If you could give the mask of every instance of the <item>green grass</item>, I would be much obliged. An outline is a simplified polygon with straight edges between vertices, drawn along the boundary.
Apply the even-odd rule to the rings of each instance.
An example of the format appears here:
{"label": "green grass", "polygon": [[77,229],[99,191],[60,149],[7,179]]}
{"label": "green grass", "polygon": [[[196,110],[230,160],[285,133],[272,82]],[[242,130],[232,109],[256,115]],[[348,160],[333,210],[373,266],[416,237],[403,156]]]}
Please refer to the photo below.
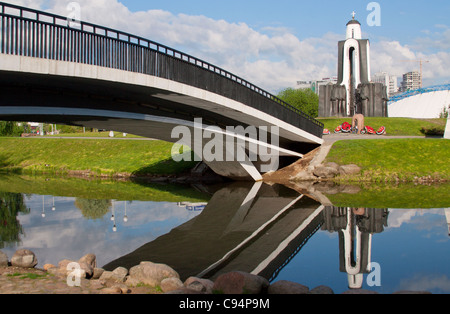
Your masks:
{"label": "green grass", "polygon": [[334,205],[338,207],[373,208],[411,208],[415,209],[419,208],[423,209],[438,208],[448,208],[450,205],[450,184],[444,184],[425,185],[403,184],[398,185],[374,184],[365,184],[361,186],[361,192],[354,194],[341,193],[327,196]]}
{"label": "green grass", "polygon": [[8,172],[43,173],[67,173],[71,171],[90,171],[92,175],[105,175],[114,176],[118,174],[127,175],[133,174],[140,175],[173,175],[187,171],[194,166],[195,162],[183,162],[177,163],[171,159],[171,149],[173,144],[160,141],[120,140],[92,139],[68,139],[14,138],[0,138],[0,170]]}
{"label": "green grass", "polygon": [[87,199],[108,200],[112,197],[118,201],[126,201],[130,200],[141,201],[166,202],[181,202],[185,201],[196,202],[203,202],[209,200],[210,195],[197,191],[189,186],[169,184],[154,184],[132,180],[133,181],[107,180],[93,179],[89,180],[77,178],[54,176],[56,177],[39,175],[34,176],[22,175],[0,175],[0,191],[12,193],[34,194],[39,195],[49,195],[61,197],[73,197]]}
{"label": "green grass", "polygon": [[376,139],[372,140],[362,140],[340,141],[335,143],[326,159],[326,162],[335,162],[341,165],[351,164],[355,164],[361,167],[363,174],[356,178],[346,178],[350,179],[376,181],[393,181],[397,180],[408,181],[412,181],[417,177],[421,177],[430,176],[436,179],[446,180],[450,180],[450,141],[441,139]]}
{"label": "green grass", "polygon": [[[399,118],[365,118],[365,125],[373,127],[377,131],[379,127],[384,126],[386,127],[386,135],[391,136],[421,136],[425,135],[421,132],[421,128],[430,129],[436,128],[444,130],[447,120],[445,119],[421,119]],[[333,132],[337,126],[341,125],[343,122],[347,122],[351,124],[352,120],[351,118],[318,118],[320,122],[324,123],[324,127]]]}

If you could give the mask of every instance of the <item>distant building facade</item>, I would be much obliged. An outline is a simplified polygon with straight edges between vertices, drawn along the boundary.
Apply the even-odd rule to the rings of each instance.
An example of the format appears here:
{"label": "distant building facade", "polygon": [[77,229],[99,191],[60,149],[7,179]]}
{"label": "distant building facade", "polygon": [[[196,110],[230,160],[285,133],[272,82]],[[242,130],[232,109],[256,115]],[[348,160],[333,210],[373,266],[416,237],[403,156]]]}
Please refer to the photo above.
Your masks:
{"label": "distant building facade", "polygon": [[422,88],[422,79],[421,74],[417,71],[412,71],[414,72],[409,72],[404,74],[403,76],[403,80],[402,84],[401,91],[404,92],[417,89]]}
{"label": "distant building facade", "polygon": [[398,80],[397,76],[390,75],[386,72],[380,72],[375,74],[372,78],[372,82],[377,83],[381,83],[385,86],[387,87],[387,96],[390,97],[398,92],[399,92],[398,81]]}
{"label": "distant building facade", "polygon": [[315,94],[320,95],[320,87],[323,86],[330,84],[336,84],[337,82],[337,77],[333,77],[329,78],[323,78],[322,80],[304,81],[297,81],[297,88],[300,89],[311,89]]}

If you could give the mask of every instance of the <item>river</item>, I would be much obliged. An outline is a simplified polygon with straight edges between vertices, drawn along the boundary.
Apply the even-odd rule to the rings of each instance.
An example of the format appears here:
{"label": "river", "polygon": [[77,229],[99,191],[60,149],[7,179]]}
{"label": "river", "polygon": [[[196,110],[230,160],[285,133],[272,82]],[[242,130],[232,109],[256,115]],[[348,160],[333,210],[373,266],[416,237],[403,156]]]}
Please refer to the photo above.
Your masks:
{"label": "river", "polygon": [[353,187],[325,185],[270,185],[263,183],[230,183],[218,185],[173,185],[138,182],[84,180],[71,178],[15,176],[0,176],[0,249],[10,257],[19,248],[31,249],[38,256],[38,268],[48,263],[56,264],[63,259],[77,259],[88,253],[95,253],[99,267],[111,270],[118,266],[132,267],[142,260],[168,264],[179,272],[183,280],[192,275],[213,279],[224,272],[239,270],[261,275],[273,282],[280,280],[291,280],[313,288],[323,284],[331,287],[335,293],[342,293],[350,288],[362,288],[382,293],[390,293],[401,290],[428,291],[437,294],[450,293],[450,212],[449,185],[429,186],[387,186]]}

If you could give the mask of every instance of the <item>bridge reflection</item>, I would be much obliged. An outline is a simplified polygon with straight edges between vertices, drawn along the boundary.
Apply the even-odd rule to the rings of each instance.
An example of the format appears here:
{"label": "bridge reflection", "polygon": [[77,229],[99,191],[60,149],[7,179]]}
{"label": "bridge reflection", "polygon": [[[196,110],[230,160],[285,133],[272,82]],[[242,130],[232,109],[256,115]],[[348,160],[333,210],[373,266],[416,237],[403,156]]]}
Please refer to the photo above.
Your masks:
{"label": "bridge reflection", "polygon": [[151,242],[144,245],[133,252],[117,259],[104,266],[108,271],[120,266],[129,268],[143,261],[148,261],[167,264],[176,269],[182,279],[194,276],[213,279],[223,273],[238,270],[260,275],[272,281],[276,278],[279,273],[301,250],[312,236],[320,230],[339,233],[340,271],[348,273],[349,287],[356,288],[361,287],[363,274],[369,272],[371,244],[372,235],[383,231],[387,225],[388,209],[345,208],[322,205],[313,194],[308,196],[285,186],[279,185],[270,186],[260,182],[253,184],[238,182],[226,186],[206,187],[213,196],[200,215]]}

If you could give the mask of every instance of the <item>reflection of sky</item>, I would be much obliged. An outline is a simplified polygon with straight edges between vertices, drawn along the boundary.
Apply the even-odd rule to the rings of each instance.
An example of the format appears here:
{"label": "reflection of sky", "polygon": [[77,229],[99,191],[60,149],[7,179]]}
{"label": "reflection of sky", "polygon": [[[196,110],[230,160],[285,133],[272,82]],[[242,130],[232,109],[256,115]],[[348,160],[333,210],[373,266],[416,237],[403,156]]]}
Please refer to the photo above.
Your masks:
{"label": "reflection of sky", "polygon": [[114,208],[117,232],[113,232],[114,223],[111,219],[112,214],[111,210],[100,219],[94,220],[88,220],[84,218],[81,212],[74,204],[76,198],[55,198],[56,211],[52,211],[53,197],[49,196],[44,197],[44,206],[45,218],[42,217],[43,209],[43,196],[34,195],[25,199],[26,206],[31,209],[30,214],[19,215],[18,219],[25,233],[21,237],[22,242],[20,247],[2,249],[10,258],[18,248],[26,248],[32,250],[37,256],[40,268],[47,263],[56,264],[63,259],[69,259],[76,260],[88,253],[96,253],[98,266],[101,266],[117,258],[133,251],[144,244],[150,242],[174,228],[190,220],[201,212],[191,212],[173,203],[140,202],[136,201],[126,203],[126,214],[129,220],[124,223],[125,207],[125,202],[115,202]]}
{"label": "reflection of sky", "polygon": [[[450,239],[444,209],[429,209],[425,210],[403,209],[390,209],[388,225],[382,233],[374,234],[372,238],[372,261],[381,264],[381,287],[369,287],[366,282],[367,275],[364,275],[364,283],[362,288],[383,293],[390,293],[401,290],[424,291],[430,291],[434,293],[450,293]],[[339,240],[337,232],[320,231],[315,234],[302,249],[298,255],[283,269],[275,280],[289,280],[298,282],[312,288],[321,285],[330,286],[337,294],[348,290],[347,274],[339,271]]]}

